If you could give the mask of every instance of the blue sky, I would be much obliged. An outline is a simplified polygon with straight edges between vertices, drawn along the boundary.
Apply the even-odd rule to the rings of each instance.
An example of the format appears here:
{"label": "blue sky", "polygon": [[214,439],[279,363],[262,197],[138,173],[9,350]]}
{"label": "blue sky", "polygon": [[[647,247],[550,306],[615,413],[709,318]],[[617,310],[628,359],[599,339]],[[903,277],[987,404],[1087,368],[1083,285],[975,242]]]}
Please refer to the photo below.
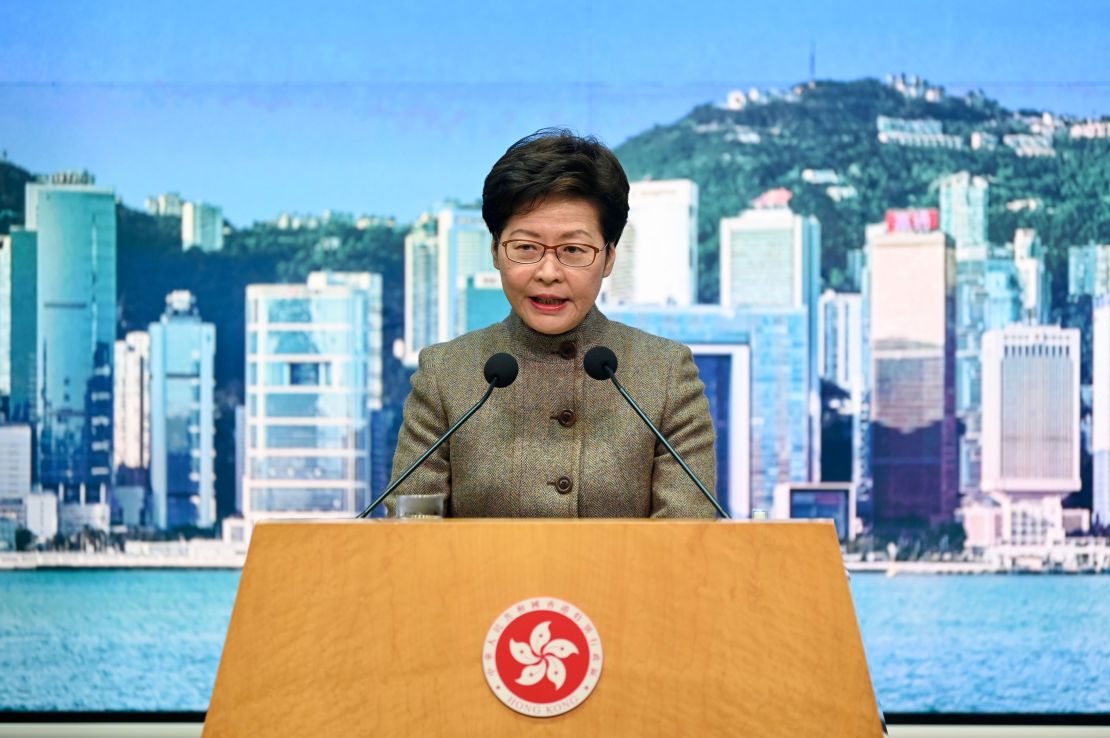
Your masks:
{"label": "blue sky", "polygon": [[672,122],[698,103],[722,101],[728,89],[788,85],[808,78],[810,42],[816,45],[818,78],[854,79],[903,71],[918,74],[955,92],[978,87],[1012,107],[1026,106],[1081,115],[1110,114],[1109,3],[933,2],[606,2],[579,0],[539,4],[517,2],[415,3],[402,8],[350,2],[157,3],[1,0],[0,145],[10,160],[37,172],[86,167],[135,207],[148,195],[171,190],[223,206],[227,218],[240,225],[285,211],[318,212],[328,209],[411,218],[443,198],[475,199],[490,165],[512,141],[544,125],[567,125],[615,145],[652,125]]}

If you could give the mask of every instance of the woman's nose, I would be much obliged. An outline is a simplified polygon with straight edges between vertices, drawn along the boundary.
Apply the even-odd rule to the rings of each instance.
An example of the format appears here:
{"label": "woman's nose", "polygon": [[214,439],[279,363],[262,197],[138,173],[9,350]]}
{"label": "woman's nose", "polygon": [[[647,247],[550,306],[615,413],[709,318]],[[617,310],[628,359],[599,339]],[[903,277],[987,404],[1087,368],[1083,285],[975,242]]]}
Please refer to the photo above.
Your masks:
{"label": "woman's nose", "polygon": [[562,276],[562,269],[554,251],[549,251],[544,254],[536,268],[535,277],[543,281],[554,281]]}

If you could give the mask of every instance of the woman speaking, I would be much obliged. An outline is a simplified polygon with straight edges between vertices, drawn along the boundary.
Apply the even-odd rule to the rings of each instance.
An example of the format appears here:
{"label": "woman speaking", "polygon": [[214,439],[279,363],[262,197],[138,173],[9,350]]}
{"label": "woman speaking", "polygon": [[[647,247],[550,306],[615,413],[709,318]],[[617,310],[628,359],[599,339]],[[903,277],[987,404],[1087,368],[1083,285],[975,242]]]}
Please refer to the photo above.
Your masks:
{"label": "woman speaking", "polygon": [[628,180],[616,156],[600,142],[561,130],[543,130],[514,143],[492,168],[484,183],[482,213],[492,237],[492,257],[512,309],[505,321],[422,350],[406,404],[393,467],[396,477],[472,406],[487,388],[480,369],[491,355],[505,351],[519,362],[519,376],[510,386],[495,391],[487,403],[403,483],[405,494],[446,494],[449,515],[463,517],[713,517],[714,508],[611,383],[588,377],[582,359],[590,347],[607,346],[618,358],[622,384],[710,491],[715,487],[714,437],[708,403],[691,353],[685,346],[606,319],[594,306],[604,278],[611,274],[628,214]]}

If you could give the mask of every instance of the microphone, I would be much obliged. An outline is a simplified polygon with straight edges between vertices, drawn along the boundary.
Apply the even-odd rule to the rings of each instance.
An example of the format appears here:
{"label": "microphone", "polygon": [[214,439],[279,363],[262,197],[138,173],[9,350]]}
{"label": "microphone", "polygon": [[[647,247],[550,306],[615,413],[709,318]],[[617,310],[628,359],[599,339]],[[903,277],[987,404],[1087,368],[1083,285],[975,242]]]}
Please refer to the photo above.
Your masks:
{"label": "microphone", "polygon": [[695,484],[723,518],[731,517],[721,506],[717,500],[694,473],[679,454],[651,421],[617,379],[615,374],[618,366],[617,358],[612,350],[604,346],[595,346],[587,351],[584,358],[584,369],[589,376],[596,380],[610,379],[621,394]]}
{"label": "microphone", "polygon": [[482,398],[462,416],[430,447],[357,516],[357,520],[367,517],[433,453],[463,425],[489,398],[495,388],[503,388],[512,384],[518,376],[519,366],[515,358],[509,354],[501,352],[490,357],[484,366],[483,373],[486,380],[489,384]]}

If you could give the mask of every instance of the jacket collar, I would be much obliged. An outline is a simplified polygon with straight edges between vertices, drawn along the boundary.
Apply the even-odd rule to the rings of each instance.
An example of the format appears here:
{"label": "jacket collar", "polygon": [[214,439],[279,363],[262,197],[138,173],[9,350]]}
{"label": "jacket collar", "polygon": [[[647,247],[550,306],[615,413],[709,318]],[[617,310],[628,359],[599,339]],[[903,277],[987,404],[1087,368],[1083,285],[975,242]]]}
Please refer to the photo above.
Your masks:
{"label": "jacket collar", "polygon": [[575,359],[580,363],[586,350],[601,343],[609,321],[594,305],[579,325],[563,334],[551,335],[538,332],[527,326],[514,310],[502,324],[508,333],[511,345],[510,352],[534,360],[558,362],[567,360],[567,343],[574,343]]}

